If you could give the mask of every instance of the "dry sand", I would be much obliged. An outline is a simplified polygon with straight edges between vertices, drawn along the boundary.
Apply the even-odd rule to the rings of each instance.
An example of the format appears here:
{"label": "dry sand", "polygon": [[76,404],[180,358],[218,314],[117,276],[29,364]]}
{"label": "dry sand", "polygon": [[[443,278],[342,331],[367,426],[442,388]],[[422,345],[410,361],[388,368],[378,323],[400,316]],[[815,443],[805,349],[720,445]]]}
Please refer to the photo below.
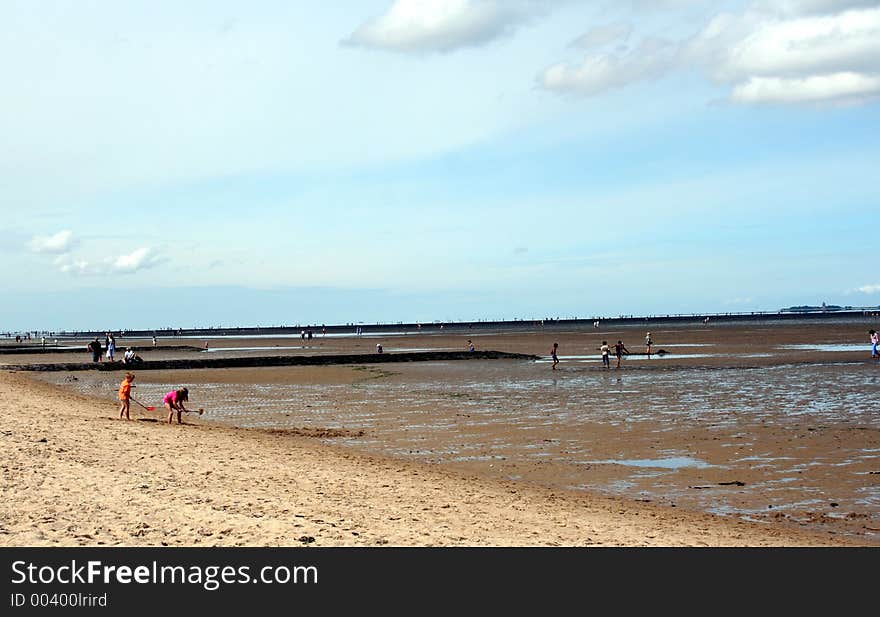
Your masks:
{"label": "dry sand", "polygon": [[810,533],[770,523],[757,524],[651,504],[583,494],[468,474],[464,471],[365,454],[321,443],[308,434],[226,427],[197,420],[183,427],[155,421],[159,415],[132,406],[133,421],[118,420],[116,404],[89,398],[8,370],[0,374],[0,440],[3,479],[0,495],[0,544],[9,546],[134,545],[315,546],[838,546],[860,544],[831,534]]}

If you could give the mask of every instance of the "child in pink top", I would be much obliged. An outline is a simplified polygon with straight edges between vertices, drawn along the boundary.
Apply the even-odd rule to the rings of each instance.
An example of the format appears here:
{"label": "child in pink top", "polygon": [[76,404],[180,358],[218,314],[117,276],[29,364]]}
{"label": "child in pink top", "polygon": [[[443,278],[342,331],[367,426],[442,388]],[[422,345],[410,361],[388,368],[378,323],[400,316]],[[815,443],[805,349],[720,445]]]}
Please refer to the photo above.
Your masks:
{"label": "child in pink top", "polygon": [[176,410],[178,424],[182,424],[181,417],[181,412],[191,412],[186,408],[184,403],[188,400],[188,389],[185,387],[181,387],[166,394],[163,400],[164,405],[168,410],[168,424],[172,423],[173,416]]}

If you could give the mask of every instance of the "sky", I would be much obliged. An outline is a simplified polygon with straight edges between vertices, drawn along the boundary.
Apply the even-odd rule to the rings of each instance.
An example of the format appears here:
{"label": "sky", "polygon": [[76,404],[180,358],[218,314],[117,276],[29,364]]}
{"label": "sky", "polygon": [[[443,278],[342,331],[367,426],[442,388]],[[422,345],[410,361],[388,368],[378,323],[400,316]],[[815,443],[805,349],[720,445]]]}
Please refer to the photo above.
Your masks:
{"label": "sky", "polygon": [[880,306],[880,188],[880,2],[860,0],[542,0],[365,0],[355,3],[272,1],[6,1],[0,2],[0,260],[5,290],[0,307],[0,331],[366,323],[761,311],[806,304]]}

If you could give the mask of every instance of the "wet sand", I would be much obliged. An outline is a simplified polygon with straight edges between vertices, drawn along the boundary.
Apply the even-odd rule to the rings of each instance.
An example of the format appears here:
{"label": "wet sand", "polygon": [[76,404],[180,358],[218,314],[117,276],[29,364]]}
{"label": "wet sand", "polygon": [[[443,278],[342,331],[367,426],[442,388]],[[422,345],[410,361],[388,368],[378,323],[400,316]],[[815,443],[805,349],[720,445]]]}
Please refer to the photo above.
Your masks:
{"label": "wet sand", "polygon": [[[136,396],[155,396],[171,384],[186,383],[193,393],[193,406],[205,406],[210,412],[184,434],[152,421],[160,414],[136,410],[144,419],[130,423],[109,420],[108,407],[119,375],[87,372],[54,375],[62,390],[10,376],[12,387],[36,388],[44,396],[78,401],[80,423],[90,424],[114,447],[125,448],[129,439],[171,439],[166,448],[193,435],[214,450],[240,445],[250,460],[284,460],[260,486],[280,518],[282,494],[295,471],[290,465],[304,457],[328,462],[342,492],[349,469],[333,468],[344,461],[358,470],[365,491],[387,483],[389,469],[410,479],[436,477],[436,490],[413,483],[414,497],[430,495],[423,507],[464,516],[477,501],[486,505],[479,518],[456,521],[456,534],[421,528],[423,521],[409,521],[406,534],[393,523],[408,519],[391,513],[388,521],[358,518],[361,508],[313,517],[326,521],[356,520],[381,532],[305,533],[319,543],[351,545],[360,543],[507,545],[701,545],[878,544],[880,531],[878,409],[860,390],[880,379],[880,367],[866,359],[862,324],[827,327],[776,326],[667,328],[652,331],[656,348],[671,351],[661,359],[630,356],[619,370],[606,371],[592,356],[601,340],[622,338],[630,350],[643,352],[641,330],[432,335],[315,339],[304,348],[286,339],[209,341],[209,347],[253,348],[293,347],[283,353],[349,353],[373,349],[378,339],[390,354],[397,349],[461,349],[470,337],[479,349],[543,354],[558,340],[562,362],[555,372],[544,362],[478,361],[392,365],[140,372]],[[506,495],[528,496],[527,513],[544,512],[530,532],[511,520],[509,503],[498,510],[483,500]],[[209,537],[187,532],[172,542],[293,544],[277,535],[248,542],[235,530],[222,534],[208,524]],[[559,528],[560,520],[578,520],[599,503],[604,533]],[[80,540],[32,524],[26,533],[43,533],[38,542],[97,543],[97,536]],[[171,525],[128,538],[113,530],[106,543],[154,543]],[[615,535],[617,515],[645,522],[646,511],[651,523],[633,535]],[[246,475],[228,473],[211,489],[233,499],[236,482],[247,483]],[[177,470],[160,496],[186,493],[190,476]],[[719,529],[694,535],[664,526],[688,520]],[[45,445],[30,445],[26,455],[19,445],[8,454],[22,466]],[[142,454],[137,462],[147,475],[172,471]],[[8,523],[14,516],[4,514],[2,542],[20,544]],[[843,344],[846,352],[786,346]],[[400,496],[386,508],[417,508]],[[213,476],[209,462],[186,461]],[[453,499],[457,489],[471,491],[464,502]],[[327,508],[319,495],[309,507]],[[103,403],[76,393],[95,394]],[[58,423],[46,421],[44,432]]]}

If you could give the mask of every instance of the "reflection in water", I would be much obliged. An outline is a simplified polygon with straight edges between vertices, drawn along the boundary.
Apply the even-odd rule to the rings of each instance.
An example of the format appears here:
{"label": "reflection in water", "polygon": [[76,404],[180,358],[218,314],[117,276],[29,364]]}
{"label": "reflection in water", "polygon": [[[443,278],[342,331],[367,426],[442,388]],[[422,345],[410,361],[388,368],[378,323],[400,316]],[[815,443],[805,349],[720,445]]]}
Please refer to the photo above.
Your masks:
{"label": "reflection in water", "polygon": [[686,467],[703,468],[710,467],[709,463],[690,457],[669,457],[671,458],[653,459],[631,459],[583,461],[586,464],[613,464],[637,467],[657,468],[668,469],[677,469]]}
{"label": "reflection in water", "polygon": [[788,350],[814,351],[821,352],[846,352],[864,350],[870,350],[870,345],[850,343],[840,343],[836,344],[789,344],[779,346],[779,349]]}

